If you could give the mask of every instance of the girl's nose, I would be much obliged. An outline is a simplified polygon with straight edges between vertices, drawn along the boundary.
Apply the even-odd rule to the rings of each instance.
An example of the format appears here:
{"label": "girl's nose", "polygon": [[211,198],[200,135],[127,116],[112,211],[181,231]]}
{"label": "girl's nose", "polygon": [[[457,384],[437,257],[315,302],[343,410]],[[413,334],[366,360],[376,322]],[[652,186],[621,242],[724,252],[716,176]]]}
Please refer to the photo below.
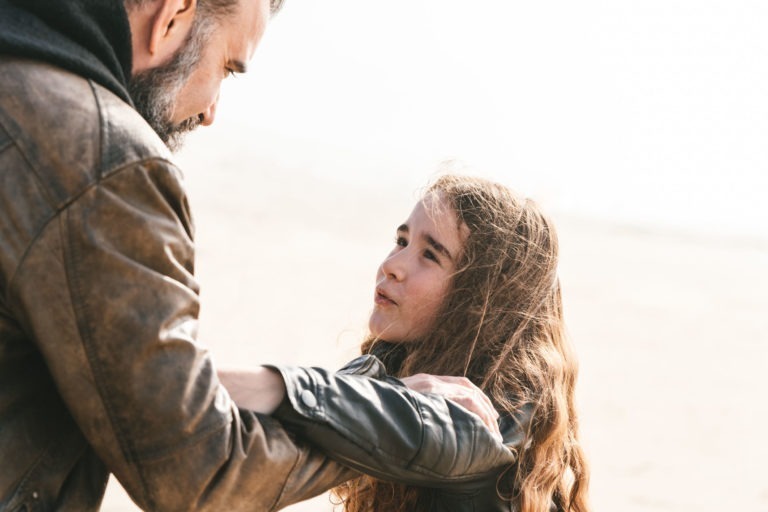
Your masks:
{"label": "girl's nose", "polygon": [[405,258],[406,260],[405,250],[401,250],[391,254],[381,263],[381,270],[383,275],[388,278],[397,281],[402,281],[405,276]]}

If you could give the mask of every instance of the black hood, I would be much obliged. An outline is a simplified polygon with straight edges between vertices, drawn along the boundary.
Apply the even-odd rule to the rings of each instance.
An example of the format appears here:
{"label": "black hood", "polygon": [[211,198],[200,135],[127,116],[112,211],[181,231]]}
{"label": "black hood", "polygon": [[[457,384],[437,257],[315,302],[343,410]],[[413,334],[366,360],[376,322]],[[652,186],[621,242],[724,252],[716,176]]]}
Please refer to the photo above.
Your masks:
{"label": "black hood", "polygon": [[127,86],[132,66],[131,32],[123,0],[0,0],[0,55],[10,55],[44,61],[92,80],[105,87],[132,105]]}

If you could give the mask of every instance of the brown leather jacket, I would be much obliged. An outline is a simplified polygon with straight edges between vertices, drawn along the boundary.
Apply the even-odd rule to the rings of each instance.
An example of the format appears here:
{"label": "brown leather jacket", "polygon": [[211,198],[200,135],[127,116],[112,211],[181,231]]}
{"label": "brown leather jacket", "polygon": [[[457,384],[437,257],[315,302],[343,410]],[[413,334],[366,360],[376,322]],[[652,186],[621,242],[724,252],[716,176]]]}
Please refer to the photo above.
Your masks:
{"label": "brown leather jacket", "polygon": [[[199,303],[193,271],[194,251],[192,222],[180,174],[160,140],[129,105],[96,83],[47,64],[0,55],[0,510],[93,510],[99,507],[109,472],[113,472],[137,504],[146,510],[274,510],[313,495],[352,475],[347,470],[299,443],[273,418],[237,409],[219,383],[208,353],[195,341]],[[311,369],[285,372],[291,405],[312,404],[327,427],[335,425],[340,439],[410,404],[420,418],[436,418],[434,424],[421,424],[435,440],[448,433],[456,439],[439,454],[416,443],[412,457],[425,454],[416,468],[386,459],[378,452],[356,454],[372,472],[407,482],[424,482],[423,472],[436,479],[475,480],[513,462],[511,451],[493,440],[475,417],[452,408],[445,401],[418,396],[399,387],[358,376],[336,376]],[[380,404],[366,409],[374,417],[358,418],[356,402]],[[393,431],[382,436],[414,437],[391,421]]]}

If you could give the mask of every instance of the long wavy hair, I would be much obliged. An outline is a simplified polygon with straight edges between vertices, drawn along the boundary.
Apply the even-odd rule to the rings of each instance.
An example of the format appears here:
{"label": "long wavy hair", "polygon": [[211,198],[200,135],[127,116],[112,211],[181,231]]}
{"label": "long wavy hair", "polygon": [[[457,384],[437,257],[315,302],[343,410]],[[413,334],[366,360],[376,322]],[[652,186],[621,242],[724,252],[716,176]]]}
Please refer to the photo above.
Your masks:
{"label": "long wavy hair", "polygon": [[[559,511],[587,512],[588,467],[578,437],[578,423],[574,402],[577,362],[564,328],[560,286],[557,273],[558,241],[552,224],[532,201],[517,196],[504,186],[482,179],[463,176],[447,175],[439,178],[426,190],[424,196],[435,196],[451,206],[458,218],[469,230],[452,283],[437,319],[427,335],[418,341],[399,344],[397,340],[367,339],[362,345],[362,353],[374,353],[383,359],[391,375],[402,376],[423,373],[466,376],[489,396],[498,410],[511,416],[523,405],[532,406],[533,415],[524,440],[518,449],[516,465],[501,475],[496,491],[511,501],[519,512],[547,512],[553,502]],[[333,489],[347,512],[410,512],[429,509],[430,490],[386,482],[363,476]]]}

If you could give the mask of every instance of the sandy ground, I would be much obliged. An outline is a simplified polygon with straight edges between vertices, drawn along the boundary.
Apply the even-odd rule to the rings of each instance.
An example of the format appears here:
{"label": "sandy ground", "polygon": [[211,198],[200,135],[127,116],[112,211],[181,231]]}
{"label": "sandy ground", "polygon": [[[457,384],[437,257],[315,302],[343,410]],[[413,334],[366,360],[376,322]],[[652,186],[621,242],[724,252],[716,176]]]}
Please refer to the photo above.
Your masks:
{"label": "sandy ground", "polygon": [[[768,405],[768,241],[697,237],[671,232],[645,230],[556,215],[562,246],[561,274],[568,322],[581,362],[579,393],[583,440],[592,465],[591,495],[595,510],[610,512],[768,511],[768,440],[765,435]],[[304,169],[281,167],[280,162],[230,151],[225,144],[214,155],[193,147],[180,156],[197,222],[198,269],[203,301],[201,336],[219,366],[246,366],[269,362],[335,367],[352,355],[365,327],[376,266],[390,247],[395,227],[409,212],[415,190],[391,185],[356,189],[340,186]],[[120,512],[137,510],[113,481],[105,498],[104,510]],[[289,509],[295,512],[321,512],[333,509],[325,496]]]}

